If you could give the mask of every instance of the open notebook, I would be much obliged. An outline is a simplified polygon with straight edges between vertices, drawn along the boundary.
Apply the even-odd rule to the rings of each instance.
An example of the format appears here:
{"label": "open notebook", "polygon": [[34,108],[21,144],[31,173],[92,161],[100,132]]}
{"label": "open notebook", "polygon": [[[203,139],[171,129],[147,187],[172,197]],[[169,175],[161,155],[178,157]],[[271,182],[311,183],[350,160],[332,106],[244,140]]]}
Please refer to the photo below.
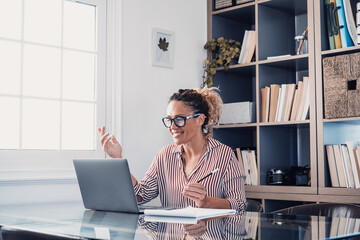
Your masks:
{"label": "open notebook", "polygon": [[163,209],[145,209],[144,212],[145,216],[144,220],[147,221],[172,222],[185,223],[196,223],[197,220],[214,217],[232,215],[236,213],[236,210],[232,209],[222,209],[200,208],[196,208],[189,206],[189,207],[178,209],[173,209],[169,210]]}

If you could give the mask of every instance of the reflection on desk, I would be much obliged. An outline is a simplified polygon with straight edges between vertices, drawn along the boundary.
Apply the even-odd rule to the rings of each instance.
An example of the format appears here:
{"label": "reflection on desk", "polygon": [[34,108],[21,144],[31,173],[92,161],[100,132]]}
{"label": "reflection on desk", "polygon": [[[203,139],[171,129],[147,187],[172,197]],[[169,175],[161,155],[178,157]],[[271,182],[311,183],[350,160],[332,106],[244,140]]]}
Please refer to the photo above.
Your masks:
{"label": "reflection on desk", "polygon": [[273,240],[278,239],[284,240],[291,239],[335,239],[342,236],[350,236],[359,235],[360,219],[333,218],[312,216],[279,215],[250,212],[220,218],[200,220],[193,224],[157,222],[146,222],[143,215],[85,210],[81,203],[67,204],[57,204],[22,206],[0,208],[0,226],[10,226],[14,228],[35,232],[41,232],[53,235],[57,234],[82,237],[89,239],[208,239],[269,239]]}

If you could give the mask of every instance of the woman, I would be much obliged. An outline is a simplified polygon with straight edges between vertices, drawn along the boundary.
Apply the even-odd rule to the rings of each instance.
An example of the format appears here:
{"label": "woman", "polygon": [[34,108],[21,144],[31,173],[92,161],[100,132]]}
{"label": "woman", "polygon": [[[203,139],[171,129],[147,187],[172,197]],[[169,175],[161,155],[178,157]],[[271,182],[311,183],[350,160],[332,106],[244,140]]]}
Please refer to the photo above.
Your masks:
{"label": "woman", "polygon": [[[136,179],[132,176],[135,191],[138,201],[142,203],[148,202],[159,195],[163,207],[175,207],[182,208],[188,206],[210,208],[232,208],[239,211],[245,208],[244,176],[240,169],[239,164],[231,148],[210,137],[212,130],[212,125],[219,120],[222,103],[221,96],[211,88],[204,88],[195,90],[191,89],[180,90],[171,96],[167,108],[167,116],[162,119],[165,126],[169,129],[175,144],[166,146],[157,154],[142,181],[138,183]],[[120,145],[114,137],[106,133],[103,126],[99,131],[103,148],[112,158],[122,158],[122,150]],[[215,169],[219,169],[217,172],[199,182],[198,181]]]}

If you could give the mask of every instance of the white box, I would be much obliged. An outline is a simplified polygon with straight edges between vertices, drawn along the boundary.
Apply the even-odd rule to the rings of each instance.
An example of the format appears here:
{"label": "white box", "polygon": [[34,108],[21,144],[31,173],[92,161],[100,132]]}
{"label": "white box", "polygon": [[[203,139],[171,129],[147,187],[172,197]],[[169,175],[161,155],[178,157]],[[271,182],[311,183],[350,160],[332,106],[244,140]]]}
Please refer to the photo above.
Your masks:
{"label": "white box", "polygon": [[242,102],[228,103],[223,105],[223,109],[222,114],[220,120],[220,124],[229,124],[246,123],[255,122],[255,104],[252,102],[246,101],[248,102]]}

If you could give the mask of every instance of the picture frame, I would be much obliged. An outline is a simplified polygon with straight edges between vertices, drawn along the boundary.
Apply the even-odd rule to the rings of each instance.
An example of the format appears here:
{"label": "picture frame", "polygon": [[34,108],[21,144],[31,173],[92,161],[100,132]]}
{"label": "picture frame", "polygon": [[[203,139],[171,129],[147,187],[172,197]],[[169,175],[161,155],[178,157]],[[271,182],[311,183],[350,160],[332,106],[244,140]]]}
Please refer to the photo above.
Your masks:
{"label": "picture frame", "polygon": [[152,31],[152,65],[155,66],[165,67],[169,68],[173,68],[174,66],[174,50],[175,36],[174,32],[162,29],[157,28],[153,28]]}

